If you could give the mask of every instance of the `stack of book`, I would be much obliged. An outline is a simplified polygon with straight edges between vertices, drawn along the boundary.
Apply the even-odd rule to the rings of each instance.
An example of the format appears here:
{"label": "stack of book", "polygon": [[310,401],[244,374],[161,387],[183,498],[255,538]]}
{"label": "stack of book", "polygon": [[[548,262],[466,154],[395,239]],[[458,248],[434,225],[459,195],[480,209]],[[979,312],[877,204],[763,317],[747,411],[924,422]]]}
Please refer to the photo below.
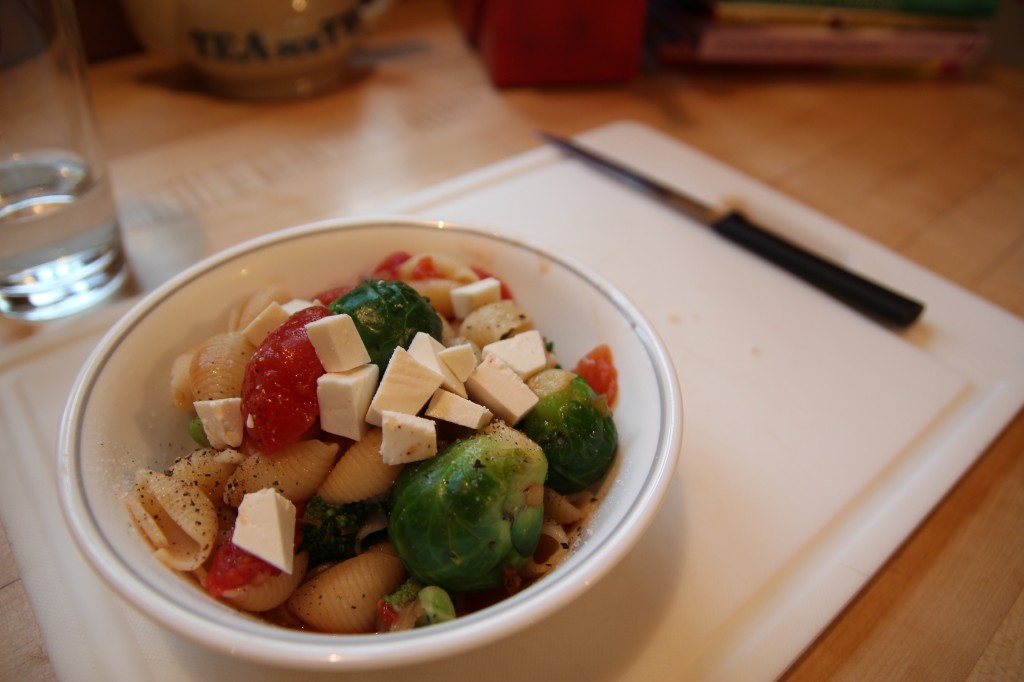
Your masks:
{"label": "stack of book", "polygon": [[672,64],[733,64],[791,66],[837,66],[906,68],[938,74],[960,73],[981,62],[989,45],[988,25],[998,8],[998,0],[650,0],[648,11],[648,43],[662,62]]}

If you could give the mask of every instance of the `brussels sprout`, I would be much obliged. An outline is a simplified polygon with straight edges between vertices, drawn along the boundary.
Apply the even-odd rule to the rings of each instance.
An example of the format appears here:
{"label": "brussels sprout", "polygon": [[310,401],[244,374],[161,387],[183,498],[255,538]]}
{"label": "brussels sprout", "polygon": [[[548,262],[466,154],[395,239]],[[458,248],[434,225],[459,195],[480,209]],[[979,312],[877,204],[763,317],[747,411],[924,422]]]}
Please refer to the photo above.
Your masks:
{"label": "brussels sprout", "polygon": [[472,592],[499,586],[508,570],[518,569],[536,548],[543,519],[543,482],[547,473],[547,462],[541,449],[521,433],[500,422],[494,422],[482,431],[447,446],[432,459],[407,466],[398,477],[393,488],[389,532],[391,543],[412,575],[425,584],[433,584],[453,592]]}
{"label": "brussels sprout", "polygon": [[617,446],[617,431],[605,398],[596,394],[580,376],[562,369],[550,369],[541,372],[530,379],[528,384],[540,398],[537,403],[517,426],[542,448],[550,464],[546,485],[561,493],[569,493],[579,491],[600,479],[611,465]]}
{"label": "brussels sprout", "polygon": [[190,420],[188,427],[188,431],[191,438],[199,445],[207,448],[211,447],[201,420],[197,415]]}
{"label": "brussels sprout", "polygon": [[417,332],[423,331],[440,341],[442,330],[442,321],[428,301],[405,282],[391,280],[369,279],[330,303],[328,309],[337,314],[345,313],[351,317],[373,363],[383,372],[396,346],[407,348]]}

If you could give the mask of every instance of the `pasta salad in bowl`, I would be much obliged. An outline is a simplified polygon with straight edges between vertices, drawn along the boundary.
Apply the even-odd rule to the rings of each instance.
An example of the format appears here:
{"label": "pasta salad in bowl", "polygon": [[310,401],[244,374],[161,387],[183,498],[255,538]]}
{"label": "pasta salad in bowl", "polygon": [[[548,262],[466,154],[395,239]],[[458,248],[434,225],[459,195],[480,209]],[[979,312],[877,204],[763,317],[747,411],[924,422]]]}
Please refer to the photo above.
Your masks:
{"label": "pasta salad in bowl", "polygon": [[234,247],[186,271],[145,298],[104,337],[76,380],[60,431],[59,480],[64,517],[87,560],[122,597],[159,623],[204,645],[275,665],[313,669],[369,669],[426,661],[488,643],[525,627],[580,595],[630,550],[653,517],[670,484],[681,440],[681,406],[675,372],[657,334],[632,303],[599,276],[569,258],[508,236],[444,222],[385,217],[319,223],[286,230]]}

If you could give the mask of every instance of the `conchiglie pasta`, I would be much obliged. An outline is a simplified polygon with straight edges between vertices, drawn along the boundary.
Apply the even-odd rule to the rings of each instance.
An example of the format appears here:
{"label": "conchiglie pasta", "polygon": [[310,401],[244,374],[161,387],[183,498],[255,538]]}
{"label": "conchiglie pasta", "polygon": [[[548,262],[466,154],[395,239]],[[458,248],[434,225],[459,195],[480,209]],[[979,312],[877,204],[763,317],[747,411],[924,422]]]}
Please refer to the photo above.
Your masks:
{"label": "conchiglie pasta", "polygon": [[472,311],[463,321],[459,329],[459,335],[481,348],[493,342],[505,339],[518,333],[529,330],[534,328],[532,319],[524,310],[511,300],[503,300],[492,303],[486,304]]}
{"label": "conchiglie pasta", "polygon": [[272,303],[284,303],[292,299],[288,292],[281,288],[269,288],[256,292],[243,302],[230,314],[228,325],[228,331],[239,331],[243,330]]}
{"label": "conchiglie pasta", "polygon": [[256,348],[239,332],[227,332],[213,336],[196,349],[189,370],[189,378],[193,396],[196,401],[240,397],[247,363]]}
{"label": "conchiglie pasta", "polygon": [[288,610],[306,624],[323,632],[344,634],[367,633],[375,631],[376,601],[397,589],[406,578],[406,571],[398,557],[389,552],[371,550],[335,565],[301,585],[287,601]]}
{"label": "conchiglie pasta", "polygon": [[218,529],[218,519],[214,504],[206,494],[168,475],[151,471],[141,471],[138,476],[136,485],[125,501],[135,524],[156,549],[155,557],[169,567],[180,571],[191,571],[200,566],[208,557],[214,545]]}
{"label": "conchiglie pasta", "polygon": [[238,465],[245,460],[245,456],[233,449],[218,450],[213,448],[200,448],[175,462],[169,472],[172,477],[203,492],[213,501],[222,497],[227,481]]}
{"label": "conchiglie pasta", "polygon": [[427,270],[437,277],[454,281],[459,285],[471,283],[477,281],[479,277],[475,271],[460,260],[447,254],[429,252],[414,255],[397,267],[397,277],[407,281],[415,281],[419,279],[418,273]]}
{"label": "conchiglie pasta", "polygon": [[401,465],[395,466],[384,463],[379,452],[382,440],[382,431],[378,426],[369,431],[362,439],[354,443],[341,457],[316,492],[329,504],[341,504],[355,502],[378,496],[388,491],[402,469]]}
{"label": "conchiglie pasta", "polygon": [[227,504],[238,507],[245,494],[268,488],[275,488],[285,497],[295,503],[311,497],[327,476],[333,466],[339,448],[338,444],[312,439],[293,443],[271,456],[256,454],[247,457],[235,470],[226,485],[223,499]]}
{"label": "conchiglie pasta", "polygon": [[542,526],[537,546],[534,553],[520,569],[520,574],[528,578],[539,578],[552,570],[565,559],[572,543],[561,525],[552,521],[545,521]]}
{"label": "conchiglie pasta", "polygon": [[222,597],[231,604],[243,610],[256,613],[267,611],[278,607],[286,602],[303,580],[308,566],[309,556],[307,552],[301,552],[294,557],[293,569],[291,574],[281,573],[270,577],[258,584],[249,584],[223,593]]}
{"label": "conchiglie pasta", "polygon": [[461,285],[455,280],[431,278],[432,279],[418,280],[409,282],[410,286],[416,290],[420,295],[428,299],[430,304],[443,319],[451,318],[454,312],[451,295],[451,290]]}
{"label": "conchiglie pasta", "polygon": [[193,403],[195,399],[193,395],[190,376],[191,366],[194,354],[192,351],[180,354],[172,364],[170,375],[170,391],[171,401],[175,408],[189,412],[193,412]]}
{"label": "conchiglie pasta", "polygon": [[582,521],[585,517],[584,511],[578,507],[567,497],[547,487],[544,490],[544,515],[546,519],[552,520],[564,526],[574,524]]}

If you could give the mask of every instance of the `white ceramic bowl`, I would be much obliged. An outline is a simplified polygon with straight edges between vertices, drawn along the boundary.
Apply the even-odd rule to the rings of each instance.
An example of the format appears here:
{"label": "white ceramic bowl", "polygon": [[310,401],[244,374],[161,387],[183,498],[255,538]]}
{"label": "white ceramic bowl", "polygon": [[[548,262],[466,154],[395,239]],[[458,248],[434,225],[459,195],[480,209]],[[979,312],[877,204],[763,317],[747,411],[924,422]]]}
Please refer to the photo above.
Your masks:
{"label": "white ceramic bowl", "polygon": [[[233,655],[281,666],[330,670],[384,668],[443,657],[488,643],[527,627],[579,596],[629,552],[649,524],[668,490],[678,457],[682,423],[680,393],[670,358],[649,322],[631,302],[594,272],[569,258],[507,236],[447,223],[385,217],[377,219],[324,222],[282,231],[233,247],[185,271],[142,300],[103,338],[78,377],[66,408],[59,444],[59,488],[65,518],[83,554],[113,589],[150,618],[187,638]],[[295,295],[309,295],[371,270],[385,256],[397,249],[413,252],[428,250],[450,253],[502,277],[565,362],[573,362],[600,342],[610,344],[621,381],[615,416],[621,442],[616,463],[604,483],[603,499],[571,557],[544,579],[498,604],[444,624],[390,635],[324,635],[273,626],[219,603],[159,563],[132,526],[122,501],[139,466],[161,469],[191,448],[185,428],[188,416],[168,405],[168,370],[175,355],[223,328],[229,309],[246,294],[268,285],[282,285]]]}

